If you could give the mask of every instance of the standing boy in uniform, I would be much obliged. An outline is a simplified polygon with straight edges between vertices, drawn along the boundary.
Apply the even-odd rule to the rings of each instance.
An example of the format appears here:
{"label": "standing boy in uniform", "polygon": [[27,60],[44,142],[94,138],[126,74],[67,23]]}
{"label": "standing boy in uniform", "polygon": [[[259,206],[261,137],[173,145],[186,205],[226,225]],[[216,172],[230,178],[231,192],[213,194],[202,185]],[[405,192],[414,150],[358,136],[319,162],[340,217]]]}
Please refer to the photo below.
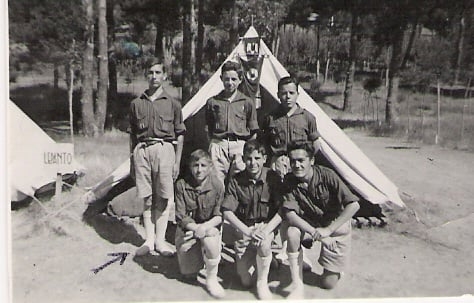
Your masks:
{"label": "standing boy in uniform", "polygon": [[137,256],[144,255],[154,250],[165,256],[172,256],[175,252],[175,248],[165,241],[165,237],[170,209],[174,207],[173,198],[173,183],[179,173],[183,142],[183,136],[186,130],[182,116],[181,105],[163,90],[162,84],[166,77],[164,65],[160,60],[154,60],[148,66],[147,76],[149,87],[140,97],[132,100],[130,108],[131,149],[133,153],[133,165],[138,196],[143,199],[144,203],[143,221],[146,234],[145,242],[136,252]]}
{"label": "standing boy in uniform", "polygon": [[212,162],[208,153],[199,149],[190,154],[189,161],[189,167],[190,173],[183,179],[177,181],[175,190],[176,218],[178,225],[176,232],[176,243],[178,260],[180,271],[186,278],[196,279],[198,273],[204,263],[206,267],[206,287],[210,294],[217,298],[222,298],[226,295],[224,290],[217,280],[218,267],[221,256],[221,233],[219,229],[222,219],[220,209],[224,195],[224,188],[221,182],[211,172],[213,168]]}
{"label": "standing boy in uniform", "polygon": [[277,212],[278,206],[274,198],[280,179],[275,173],[264,166],[266,159],[265,147],[255,140],[249,140],[244,147],[243,156],[246,167],[244,171],[230,177],[222,207],[223,217],[235,228],[233,237],[234,241],[236,270],[244,287],[250,287],[253,281],[253,277],[250,273],[251,268],[256,265],[257,277],[256,285],[258,298],[263,300],[272,299],[272,294],[268,286],[268,277],[270,266],[272,260],[271,243],[274,237],[274,231],[281,221],[281,217]]}
{"label": "standing boy in uniform", "polygon": [[286,189],[282,197],[282,206],[281,211],[290,226],[287,231],[288,239],[288,245],[287,249],[292,281],[290,286],[291,292],[289,298],[294,299],[304,299],[304,291],[302,277],[302,259],[301,244],[311,246],[313,241],[321,241],[321,247],[319,262],[324,269],[321,279],[321,287],[328,289],[334,288],[349,260],[351,241],[351,218],[359,209],[358,198],[354,195],[333,170],[322,166],[314,165],[314,146],[307,144],[292,144],[287,148],[292,172],[286,176],[284,182]]}
{"label": "standing boy in uniform", "polygon": [[278,83],[278,96],[280,101],[280,105],[271,114],[266,117],[262,128],[265,141],[271,152],[271,165],[272,169],[278,172],[282,178],[289,170],[289,165],[287,151],[287,147],[290,142],[301,142],[299,143],[309,142],[313,144],[316,151],[320,148],[317,140],[319,136],[315,117],[306,110],[300,107],[296,102],[299,95],[298,88],[298,83],[296,79],[292,77],[282,77]]}
{"label": "standing boy in uniform", "polygon": [[[238,63],[232,61],[228,61],[223,64],[221,71],[221,79],[225,88],[219,94],[207,100],[206,107],[206,120],[208,136],[210,140],[209,151],[217,173],[218,177],[223,183],[229,172],[235,173],[244,169],[242,159],[243,146],[247,140],[254,137],[259,128],[257,121],[256,108],[254,101],[239,91],[238,88],[242,80],[242,72]],[[235,171],[232,171],[232,161],[235,166]]]}
{"label": "standing boy in uniform", "polygon": [[[319,136],[315,117],[305,109],[301,108],[296,102],[299,95],[298,88],[299,84],[295,78],[287,76],[280,79],[278,83],[278,90],[277,94],[281,103],[270,115],[266,116],[262,127],[264,139],[269,151],[271,151],[271,168],[279,174],[282,179],[287,173],[291,171],[287,151],[288,144],[292,142],[297,142],[301,143],[308,142],[314,146],[316,152],[320,149],[318,140]],[[287,244],[285,238],[287,225],[285,220],[281,228],[281,232],[283,247],[283,256],[285,253],[285,248]],[[311,269],[311,263],[304,250],[303,254],[304,258],[305,269]]]}

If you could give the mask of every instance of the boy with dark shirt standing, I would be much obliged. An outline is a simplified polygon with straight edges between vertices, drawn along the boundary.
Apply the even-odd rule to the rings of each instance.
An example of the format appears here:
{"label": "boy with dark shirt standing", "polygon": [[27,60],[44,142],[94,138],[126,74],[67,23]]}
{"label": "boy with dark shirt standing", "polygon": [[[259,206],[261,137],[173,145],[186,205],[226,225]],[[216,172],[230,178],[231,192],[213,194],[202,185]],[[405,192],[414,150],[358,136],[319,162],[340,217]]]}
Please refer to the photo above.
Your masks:
{"label": "boy with dark shirt standing", "polygon": [[[205,111],[208,136],[210,140],[209,151],[218,177],[223,183],[229,172],[235,173],[244,169],[242,160],[243,146],[247,140],[254,137],[259,128],[257,121],[256,108],[254,101],[239,91],[238,87],[242,80],[242,72],[238,63],[232,61],[228,61],[223,64],[221,71],[221,79],[225,88],[217,95],[207,100]],[[232,162],[235,163],[235,171],[232,171]]]}
{"label": "boy with dark shirt standing", "polygon": [[183,144],[183,137],[186,130],[182,117],[181,104],[163,90],[162,83],[166,77],[164,66],[162,62],[154,59],[148,66],[147,76],[149,87],[142,95],[131,102],[129,115],[130,121],[130,130],[131,148],[133,155],[133,167],[138,195],[144,202],[143,222],[146,234],[145,242],[136,252],[136,256],[147,255],[151,250],[155,250],[164,256],[172,256],[175,252],[175,248],[165,241],[165,237],[170,209],[174,207],[173,198],[173,182],[178,177]]}
{"label": "boy with dark shirt standing", "polygon": [[306,110],[300,107],[296,102],[299,95],[298,88],[298,83],[296,79],[292,77],[282,77],[278,83],[278,96],[280,100],[280,105],[271,113],[265,119],[262,127],[263,131],[264,139],[271,153],[272,157],[271,161],[272,169],[278,172],[282,178],[289,170],[289,165],[287,151],[287,147],[290,142],[298,142],[300,143],[309,142],[313,144],[316,151],[320,148],[317,140],[319,136],[315,117]]}

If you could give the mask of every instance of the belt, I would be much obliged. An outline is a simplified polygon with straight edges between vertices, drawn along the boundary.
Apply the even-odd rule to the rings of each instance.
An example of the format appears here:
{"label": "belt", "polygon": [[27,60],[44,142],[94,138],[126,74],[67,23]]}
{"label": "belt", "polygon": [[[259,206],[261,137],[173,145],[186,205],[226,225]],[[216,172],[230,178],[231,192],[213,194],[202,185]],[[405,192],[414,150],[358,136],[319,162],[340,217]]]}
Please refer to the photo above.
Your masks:
{"label": "belt", "polygon": [[229,134],[221,138],[215,138],[221,140],[234,141],[245,140],[243,141],[247,140],[247,137],[235,135],[236,134]]}
{"label": "belt", "polygon": [[151,146],[158,143],[162,144],[167,143],[169,143],[174,144],[174,140],[170,139],[154,138],[146,138],[142,140],[139,142],[145,145],[145,147]]}
{"label": "belt", "polygon": [[267,223],[266,221],[268,220],[261,218],[257,219],[250,219],[244,220],[244,223],[248,226],[249,226],[260,223]]}

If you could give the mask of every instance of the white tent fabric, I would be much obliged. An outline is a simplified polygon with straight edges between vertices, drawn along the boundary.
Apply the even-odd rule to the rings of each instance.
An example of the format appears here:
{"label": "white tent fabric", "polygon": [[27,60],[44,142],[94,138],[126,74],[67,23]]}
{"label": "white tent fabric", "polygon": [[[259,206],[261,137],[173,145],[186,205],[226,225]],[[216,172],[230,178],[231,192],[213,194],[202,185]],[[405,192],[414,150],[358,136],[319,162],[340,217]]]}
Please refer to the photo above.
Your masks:
{"label": "white tent fabric", "polygon": [[[56,180],[57,172],[57,167],[50,165],[44,165],[43,151],[49,147],[52,147],[57,143],[50,137],[20,109],[9,99],[7,116],[8,122],[8,154],[10,193],[11,201],[20,201],[35,194],[36,190]],[[73,161],[71,171],[65,171],[60,173],[65,174],[82,171],[84,167],[75,161]]]}
{"label": "white tent fabric", "polygon": [[[318,127],[321,137],[321,146],[323,154],[347,183],[365,199],[374,204],[380,204],[390,202],[404,208],[404,204],[398,193],[398,189],[324,112],[310,96],[305,92],[303,88],[299,87],[300,94],[297,102],[316,117]],[[264,57],[260,79],[260,83],[277,101],[277,85],[280,78],[289,75],[287,71],[273,55],[264,42],[260,39],[260,52]],[[196,114],[206,103],[207,99],[219,93],[223,88],[220,78],[220,67],[214,74],[183,108],[183,117],[186,119]],[[88,200],[92,201],[102,196],[97,193],[102,193],[113,186],[109,181],[112,175],[114,180],[124,179],[128,176],[129,160],[121,166],[122,170],[117,169],[102,182],[96,185],[88,194]],[[245,57],[244,45],[242,40],[226,60],[236,60],[237,56]],[[258,32],[251,26],[244,37],[258,37]]]}

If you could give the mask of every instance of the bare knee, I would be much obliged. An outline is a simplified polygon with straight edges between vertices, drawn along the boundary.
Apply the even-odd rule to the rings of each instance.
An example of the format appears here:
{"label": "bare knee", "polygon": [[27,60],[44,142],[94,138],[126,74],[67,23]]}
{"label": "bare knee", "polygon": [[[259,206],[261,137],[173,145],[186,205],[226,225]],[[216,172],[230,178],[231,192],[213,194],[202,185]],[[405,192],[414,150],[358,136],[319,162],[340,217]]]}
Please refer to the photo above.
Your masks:
{"label": "bare knee", "polygon": [[219,257],[221,252],[220,239],[220,235],[217,229],[216,228],[217,235],[215,236],[209,236],[202,239],[201,238],[201,243],[203,247],[204,253],[206,257],[212,259],[217,258]]}
{"label": "bare knee", "polygon": [[288,251],[293,252],[294,252],[298,251],[300,247],[301,236],[301,232],[297,227],[289,226],[287,230],[287,231]]}
{"label": "bare knee", "polygon": [[337,284],[340,278],[340,273],[332,272],[325,269],[321,277],[321,288],[328,289],[333,289]]}
{"label": "bare knee", "polygon": [[265,257],[271,255],[271,243],[273,239],[273,237],[269,236],[265,239],[264,239],[258,247],[257,250],[257,254],[262,257]]}

